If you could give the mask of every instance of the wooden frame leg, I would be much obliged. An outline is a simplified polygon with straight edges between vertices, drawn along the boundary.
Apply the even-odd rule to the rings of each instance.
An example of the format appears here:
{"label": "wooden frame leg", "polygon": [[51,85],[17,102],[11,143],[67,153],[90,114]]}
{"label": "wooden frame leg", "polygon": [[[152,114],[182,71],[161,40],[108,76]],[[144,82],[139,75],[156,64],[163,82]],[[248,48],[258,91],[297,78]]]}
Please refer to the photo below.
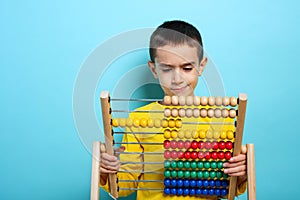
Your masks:
{"label": "wooden frame leg", "polygon": [[90,200],[99,200],[100,192],[99,188],[100,182],[100,149],[101,143],[97,141],[93,143],[92,161],[92,165],[91,182],[91,187],[90,196]]}
{"label": "wooden frame leg", "polygon": [[248,200],[256,200],[256,182],[255,165],[254,147],[254,144],[246,144],[247,148],[247,171],[248,187],[247,185]]}

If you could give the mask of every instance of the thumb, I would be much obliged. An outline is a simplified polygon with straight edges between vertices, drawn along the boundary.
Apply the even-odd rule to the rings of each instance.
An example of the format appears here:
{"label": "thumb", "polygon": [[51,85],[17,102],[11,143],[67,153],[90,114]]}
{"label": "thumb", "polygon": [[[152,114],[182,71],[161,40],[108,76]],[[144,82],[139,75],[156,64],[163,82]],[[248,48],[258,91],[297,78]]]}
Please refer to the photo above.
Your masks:
{"label": "thumb", "polygon": [[120,153],[125,151],[125,146],[120,146],[119,148],[115,149],[115,155],[118,156],[119,154]]}
{"label": "thumb", "polygon": [[241,149],[241,153],[244,154],[248,153],[247,152],[247,147],[244,145],[242,145]]}

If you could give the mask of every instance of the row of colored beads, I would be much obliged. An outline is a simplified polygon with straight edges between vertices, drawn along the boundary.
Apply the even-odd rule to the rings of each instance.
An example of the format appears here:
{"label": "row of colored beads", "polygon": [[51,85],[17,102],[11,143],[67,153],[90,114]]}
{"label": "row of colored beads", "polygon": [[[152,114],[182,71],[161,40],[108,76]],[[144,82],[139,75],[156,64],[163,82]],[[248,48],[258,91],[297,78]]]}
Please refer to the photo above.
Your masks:
{"label": "row of colored beads", "polygon": [[175,179],[165,178],[164,181],[164,186],[169,187],[193,187],[202,188],[200,187],[213,188],[215,187],[220,188],[225,188],[229,185],[229,181],[227,180],[211,180],[203,179],[205,180],[193,179]]}
{"label": "row of colored beads", "polygon": [[174,169],[178,168],[179,169],[183,168],[188,169],[210,169],[210,168],[214,170],[215,169],[223,169],[223,162],[219,161],[220,162],[211,161],[213,162],[205,161],[206,162],[200,161],[181,161],[183,160],[176,161],[172,161],[166,160],[164,163],[164,167],[166,168],[170,168]]}
{"label": "row of colored beads", "polygon": [[234,137],[234,132],[230,130],[226,131],[215,131],[207,130],[209,131],[203,130],[178,130],[180,131],[174,130],[170,130],[168,129],[164,131],[164,138],[166,139],[170,139],[170,138],[174,139],[178,138],[183,139],[192,139],[190,138],[196,139],[200,138],[201,139],[227,139],[232,140]]}
{"label": "row of colored beads", "polygon": [[220,149],[221,150],[228,149],[226,150],[231,150],[233,147],[233,143],[229,141],[226,142],[222,141],[216,142],[211,142],[207,141],[207,142],[200,141],[198,142],[194,140],[192,142],[188,140],[186,141],[179,140],[179,141],[174,140],[168,141],[170,140],[165,140],[164,143],[164,148],[166,149],[170,149],[170,148],[174,149],[178,148],[179,149],[205,149],[209,150],[211,149],[216,150]]}
{"label": "row of colored beads", "polygon": [[229,151],[224,152],[222,151],[216,152],[218,151],[206,152],[186,151],[187,152],[172,150],[173,151],[166,150],[164,153],[164,158],[167,159],[178,159],[176,158],[183,159],[204,159],[208,160],[210,159],[217,160],[222,160],[224,159],[229,160],[232,156],[231,152]]}
{"label": "row of colored beads", "polygon": [[205,189],[195,188],[170,188],[166,187],[165,189],[164,187],[164,194],[167,195],[176,195],[180,196],[185,195],[183,196],[191,195],[189,196],[200,195],[208,195],[215,196],[213,195],[220,196],[225,196],[228,194],[228,190],[226,189],[212,189],[214,188],[209,189],[203,188]]}
{"label": "row of colored beads", "polygon": [[171,177],[176,178],[176,177],[181,178],[197,178],[202,179],[200,178],[209,179],[215,179],[215,178],[219,179],[224,178],[222,179],[227,179],[228,177],[228,175],[220,171],[206,171],[184,170],[165,170],[164,175],[167,178]]}
{"label": "row of colored beads", "polygon": [[171,105],[176,106],[178,105],[183,106],[187,105],[188,106],[195,105],[193,106],[198,106],[200,105],[205,106],[209,105],[210,106],[221,106],[221,105],[225,106],[229,106],[229,105],[233,107],[237,105],[237,98],[235,97],[211,97],[213,96],[208,97],[202,96],[203,97],[193,96],[165,96],[164,99],[164,104],[167,105]]}
{"label": "row of colored beads", "polygon": [[223,108],[224,109],[216,108],[215,109],[211,108],[207,109],[203,108],[199,109],[200,108],[178,108],[166,108],[164,111],[164,116],[167,117],[186,117],[188,118],[193,117],[197,118],[199,117],[206,118],[204,117],[214,118],[212,117],[218,118],[222,117],[225,118],[229,117],[231,118],[235,118],[236,116],[236,110],[232,108],[233,109],[229,109]]}
{"label": "row of colored beads", "polygon": [[119,126],[124,128],[125,127],[132,127],[132,126],[137,128],[138,127],[146,128],[146,127],[150,128],[154,127],[158,128],[162,127],[165,128],[169,127],[170,128],[180,128],[182,125],[182,121],[179,119],[173,120],[175,119],[168,119],[170,120],[164,119],[152,119],[140,118],[142,119],[136,118],[133,119],[129,118],[116,118],[112,119],[112,125],[113,127],[117,127]]}

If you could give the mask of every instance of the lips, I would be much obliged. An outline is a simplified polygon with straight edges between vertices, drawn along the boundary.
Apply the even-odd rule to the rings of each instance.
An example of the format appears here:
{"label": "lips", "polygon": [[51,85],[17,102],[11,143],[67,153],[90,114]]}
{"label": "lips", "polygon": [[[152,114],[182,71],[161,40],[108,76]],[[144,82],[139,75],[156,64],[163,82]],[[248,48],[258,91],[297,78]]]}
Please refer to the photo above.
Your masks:
{"label": "lips", "polygon": [[175,93],[175,94],[183,92],[187,87],[188,86],[182,86],[184,87],[172,88],[171,91]]}

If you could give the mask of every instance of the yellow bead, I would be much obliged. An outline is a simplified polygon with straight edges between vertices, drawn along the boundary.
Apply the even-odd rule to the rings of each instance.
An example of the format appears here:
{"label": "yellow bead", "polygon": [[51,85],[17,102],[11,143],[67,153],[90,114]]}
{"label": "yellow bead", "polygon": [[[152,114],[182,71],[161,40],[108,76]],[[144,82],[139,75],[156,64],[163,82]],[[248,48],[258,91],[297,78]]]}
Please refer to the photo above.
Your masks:
{"label": "yellow bead", "polygon": [[126,119],[124,118],[120,118],[119,121],[119,126],[121,127],[125,127],[126,125]]}
{"label": "yellow bead", "polygon": [[176,139],[178,135],[178,132],[176,130],[172,130],[174,131],[171,131],[171,137],[174,139]]}
{"label": "yellow bead", "polygon": [[141,119],[140,120],[140,126],[144,128],[147,127],[147,119],[143,118]]}
{"label": "yellow bead", "polygon": [[204,130],[200,130],[199,132],[199,136],[201,139],[205,139],[206,137],[206,131]]}
{"label": "yellow bead", "polygon": [[161,127],[166,128],[168,127],[168,120],[164,119],[162,120],[161,121]]}
{"label": "yellow bead", "polygon": [[114,127],[118,127],[119,125],[118,124],[118,120],[119,119],[115,118],[113,119],[112,120],[112,126]]}
{"label": "yellow bead", "polygon": [[155,119],[154,121],[154,125],[156,128],[160,128],[161,126],[161,120],[159,119]]}
{"label": "yellow bead", "polygon": [[218,131],[214,131],[213,136],[214,139],[219,139],[220,135],[220,132]]}
{"label": "yellow bead", "polygon": [[181,119],[177,119],[175,122],[176,129],[177,128],[181,128],[182,126],[182,120]]}
{"label": "yellow bead", "polygon": [[199,134],[197,130],[193,130],[192,132],[192,136],[195,140],[196,139],[199,137]]}
{"label": "yellow bead", "polygon": [[133,126],[135,127],[139,127],[140,123],[138,118],[135,118],[133,121]]}
{"label": "yellow bead", "polygon": [[186,139],[190,139],[192,136],[192,135],[191,131],[187,130],[185,132],[185,137]]}
{"label": "yellow bead", "polygon": [[127,127],[131,127],[133,124],[133,120],[130,118],[129,117],[126,121],[126,125]]}
{"label": "yellow bead", "polygon": [[171,138],[171,134],[170,130],[166,130],[165,129],[164,134],[165,139],[170,139]]}
{"label": "yellow bead", "polygon": [[227,132],[227,139],[231,139],[230,140],[234,138],[234,134],[233,131],[229,130]]}
{"label": "yellow bead", "polygon": [[213,136],[213,131],[212,130],[208,130],[206,134],[206,138],[209,139],[211,139]]}
{"label": "yellow bead", "polygon": [[221,140],[222,139],[226,139],[227,137],[226,131],[222,131],[220,135]]}
{"label": "yellow bead", "polygon": [[168,127],[173,128],[177,125],[176,124],[174,120],[172,119],[171,118],[168,122]]}
{"label": "yellow bead", "polygon": [[150,118],[148,120],[148,127],[151,128],[154,126],[154,120]]}
{"label": "yellow bead", "polygon": [[182,131],[181,129],[178,133],[178,137],[181,139],[183,139],[185,134],[184,133],[183,129]]}

